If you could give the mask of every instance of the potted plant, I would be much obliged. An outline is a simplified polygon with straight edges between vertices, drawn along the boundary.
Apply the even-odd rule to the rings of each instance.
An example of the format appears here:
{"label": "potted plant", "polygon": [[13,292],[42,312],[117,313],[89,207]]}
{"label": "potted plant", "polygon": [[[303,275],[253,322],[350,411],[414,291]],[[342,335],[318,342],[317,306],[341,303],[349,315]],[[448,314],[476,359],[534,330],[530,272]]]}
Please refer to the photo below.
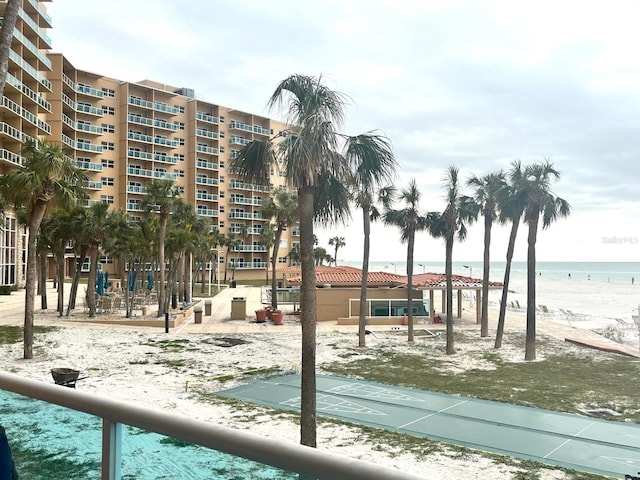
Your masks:
{"label": "potted plant", "polygon": [[265,322],[267,318],[267,309],[260,309],[255,311],[256,317],[256,321],[259,323]]}
{"label": "potted plant", "polygon": [[271,318],[275,326],[276,325],[283,325],[284,315],[280,310],[272,310],[271,313]]}

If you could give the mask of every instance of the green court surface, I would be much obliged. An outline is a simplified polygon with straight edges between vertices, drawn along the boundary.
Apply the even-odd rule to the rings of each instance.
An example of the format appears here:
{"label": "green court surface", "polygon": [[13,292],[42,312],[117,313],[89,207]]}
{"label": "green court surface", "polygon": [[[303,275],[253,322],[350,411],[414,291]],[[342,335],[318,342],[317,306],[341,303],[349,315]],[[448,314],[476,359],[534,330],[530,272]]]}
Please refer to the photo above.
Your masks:
{"label": "green court surface", "polygon": [[[609,421],[533,408],[419,390],[352,379],[329,376],[317,376],[317,410],[321,415],[359,424],[368,425],[486,451],[618,478],[640,471],[640,425]],[[290,375],[266,380],[260,380],[215,394],[281,409],[300,409],[300,375]]]}

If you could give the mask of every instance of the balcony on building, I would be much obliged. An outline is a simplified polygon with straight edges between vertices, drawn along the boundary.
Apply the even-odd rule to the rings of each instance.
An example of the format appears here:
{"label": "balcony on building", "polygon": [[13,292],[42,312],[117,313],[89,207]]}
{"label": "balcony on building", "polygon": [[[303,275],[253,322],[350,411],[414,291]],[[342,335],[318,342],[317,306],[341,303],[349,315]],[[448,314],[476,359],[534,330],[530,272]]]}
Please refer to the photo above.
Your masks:
{"label": "balcony on building", "polygon": [[218,117],[215,116],[204,112],[198,111],[196,114],[196,119],[199,120],[209,123],[217,125],[219,121]]}

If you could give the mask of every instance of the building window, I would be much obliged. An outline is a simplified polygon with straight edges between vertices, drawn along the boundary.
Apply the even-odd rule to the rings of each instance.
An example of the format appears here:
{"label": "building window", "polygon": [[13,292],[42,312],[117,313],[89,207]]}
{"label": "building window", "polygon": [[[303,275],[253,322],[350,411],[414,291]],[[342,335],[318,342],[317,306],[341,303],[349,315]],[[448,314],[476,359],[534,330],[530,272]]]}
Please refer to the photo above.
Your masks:
{"label": "building window", "polygon": [[103,113],[109,115],[115,115],[115,107],[106,106],[102,106]]}
{"label": "building window", "polygon": [[114,196],[110,195],[101,195],[100,198],[101,202],[109,204],[114,204]]}
{"label": "building window", "polygon": [[185,176],[185,171],[183,170],[178,169],[174,169],[174,173],[176,173],[178,177],[184,178]]}
{"label": "building window", "polygon": [[101,181],[103,185],[108,186],[112,186],[116,183],[115,182],[114,178],[108,177],[101,177]]}
{"label": "building window", "polygon": [[114,160],[103,159],[101,160],[103,168],[115,168],[115,165]]}
{"label": "building window", "polygon": [[219,166],[220,168],[224,168],[225,166],[225,162],[222,160],[219,161]]}
{"label": "building window", "polygon": [[174,154],[174,155],[178,160],[179,161],[184,161],[185,159],[185,155],[183,154]]}
{"label": "building window", "polygon": [[221,205],[220,207],[219,205],[219,211],[220,213],[224,213],[225,211],[225,207]]}
{"label": "building window", "polygon": [[115,144],[112,142],[101,141],[101,145],[103,148],[104,149],[114,151],[115,149]]}
{"label": "building window", "polygon": [[224,146],[220,146],[219,148],[219,152],[222,153],[224,153],[225,149],[225,147]]}
{"label": "building window", "polygon": [[175,140],[177,140],[179,145],[182,146],[186,145],[185,144],[185,140],[184,138],[180,138],[176,137]]}
{"label": "building window", "polygon": [[177,123],[179,130],[185,130],[185,123],[183,122],[177,122]]}
{"label": "building window", "polygon": [[220,228],[224,228],[225,224],[224,221],[219,221],[219,226]]}
{"label": "building window", "polygon": [[219,121],[220,123],[224,123],[225,121],[225,117],[221,115],[220,117],[219,115]]}
{"label": "building window", "polygon": [[115,126],[111,124],[106,124],[104,123],[100,126],[102,126],[104,132],[107,133],[115,133]]}
{"label": "building window", "polygon": [[219,183],[225,183],[225,177],[222,175],[220,175],[219,178]]}
{"label": "building window", "polygon": [[219,194],[219,198],[225,198],[225,193],[224,191],[220,191]]}
{"label": "building window", "polygon": [[278,263],[285,264],[283,263],[287,263],[287,257],[278,257]]}
{"label": "building window", "polygon": [[105,96],[114,98],[115,96],[115,90],[102,87],[102,91],[104,95]]}

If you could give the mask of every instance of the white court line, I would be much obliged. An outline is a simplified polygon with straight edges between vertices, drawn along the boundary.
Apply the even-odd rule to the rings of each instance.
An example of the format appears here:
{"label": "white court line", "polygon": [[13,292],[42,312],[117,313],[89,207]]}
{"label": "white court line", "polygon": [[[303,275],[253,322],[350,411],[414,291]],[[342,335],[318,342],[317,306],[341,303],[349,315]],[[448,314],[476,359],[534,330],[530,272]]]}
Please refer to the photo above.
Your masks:
{"label": "white court line", "polygon": [[441,413],[446,411],[450,409],[465,403],[469,400],[465,400],[453,405],[452,405],[433,413],[424,416],[407,423],[403,425],[401,425],[395,428],[404,428],[422,420],[430,417],[438,413]]}
{"label": "white court line", "polygon": [[[571,438],[566,440],[566,441],[559,445],[543,457],[543,458],[547,458],[548,457],[564,446],[571,441]],[[595,422],[591,422],[590,424],[586,426],[581,430],[573,435],[573,437],[576,437],[595,424]]]}

